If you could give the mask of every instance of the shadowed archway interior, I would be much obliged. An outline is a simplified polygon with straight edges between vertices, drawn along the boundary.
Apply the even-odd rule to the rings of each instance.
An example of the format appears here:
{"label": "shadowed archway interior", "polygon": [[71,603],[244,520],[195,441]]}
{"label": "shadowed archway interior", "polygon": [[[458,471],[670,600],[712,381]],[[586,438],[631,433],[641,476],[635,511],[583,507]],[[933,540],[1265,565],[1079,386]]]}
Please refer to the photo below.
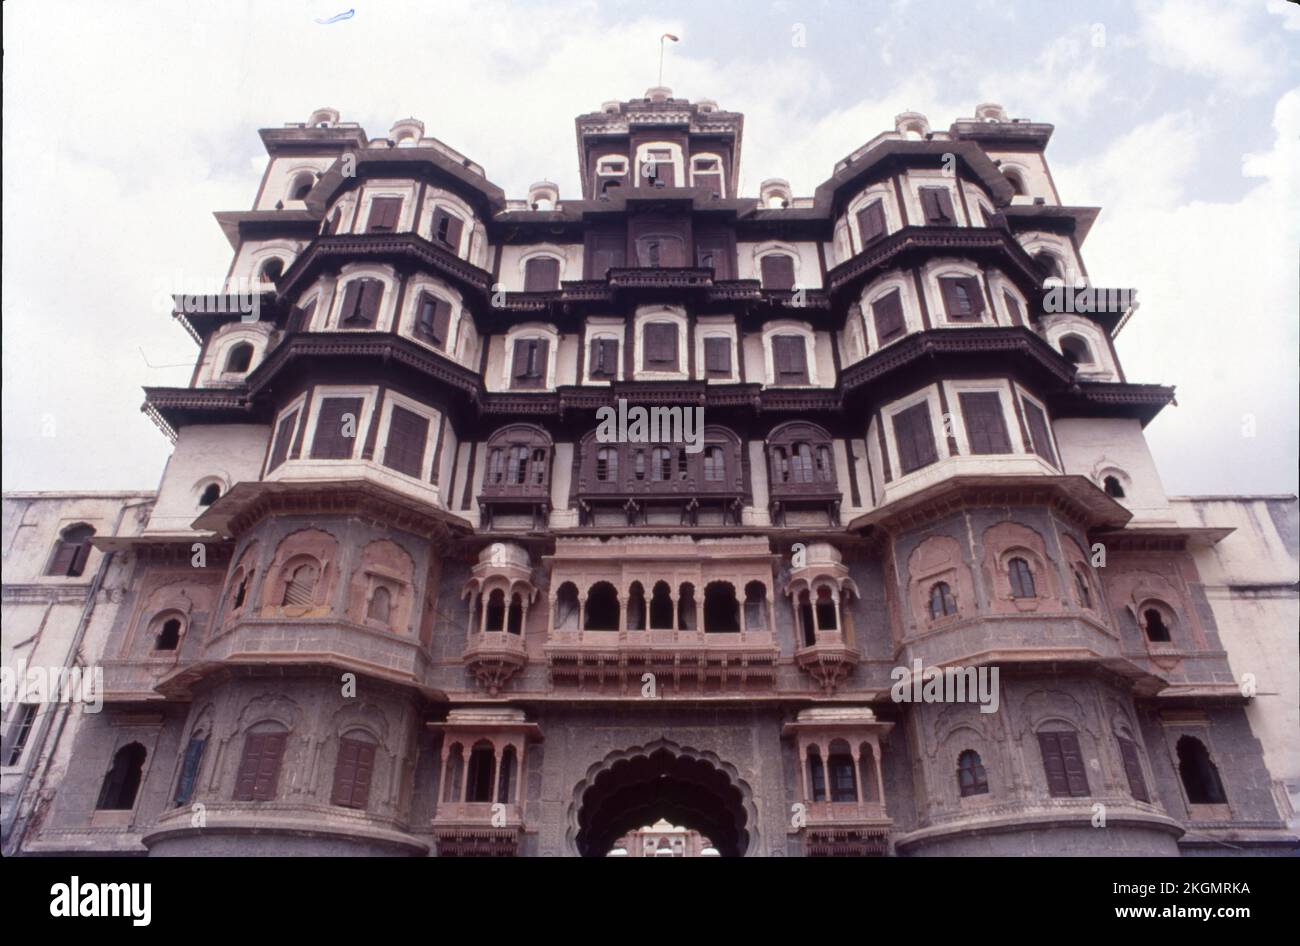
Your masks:
{"label": "shadowed archway interior", "polygon": [[583,857],[605,856],[617,839],[625,833],[664,818],[674,824],[692,828],[707,836],[722,856],[743,856],[750,840],[742,794],[726,774],[704,760],[681,756],[663,749],[620,761],[599,775],[582,795],[576,844]]}

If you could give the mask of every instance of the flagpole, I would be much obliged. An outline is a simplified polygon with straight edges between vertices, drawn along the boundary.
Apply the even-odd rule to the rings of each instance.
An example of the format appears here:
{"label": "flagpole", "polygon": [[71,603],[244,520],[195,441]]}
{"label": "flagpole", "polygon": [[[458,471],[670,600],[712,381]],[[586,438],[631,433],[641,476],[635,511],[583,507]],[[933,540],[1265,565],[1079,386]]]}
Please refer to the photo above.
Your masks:
{"label": "flagpole", "polygon": [[658,86],[662,88],[663,82],[662,75],[663,71],[664,55],[664,42],[667,38],[677,43],[678,37],[672,34],[666,33],[661,35],[660,40],[660,56],[659,67]]}

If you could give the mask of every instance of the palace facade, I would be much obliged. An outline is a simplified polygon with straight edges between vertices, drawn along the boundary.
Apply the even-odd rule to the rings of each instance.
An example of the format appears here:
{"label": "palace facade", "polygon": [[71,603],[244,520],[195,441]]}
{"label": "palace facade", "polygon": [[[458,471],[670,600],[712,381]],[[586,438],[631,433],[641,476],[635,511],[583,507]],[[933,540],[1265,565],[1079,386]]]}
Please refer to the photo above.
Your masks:
{"label": "palace facade", "polygon": [[[756,198],[739,195],[743,116],[657,88],[576,119],[581,195],[542,181],[513,201],[476,164],[407,118],[376,139],[329,109],[261,134],[269,159],[251,210],[216,214],[234,252],[225,294],[176,298],[175,319],[199,349],[188,386],[146,388],[144,411],[176,446],[156,494],[6,495],[5,662],[103,668],[102,707],[10,700],[3,735],[6,853],[471,855],[780,856],[1279,853],[1295,851],[1291,796],[1300,786],[1295,744],[1295,498],[1169,499],[1142,433],[1174,389],[1125,377],[1113,341],[1137,307],[1132,291],[1092,288],[1081,250],[1099,210],[1062,202],[1044,155],[1053,129],[986,104],[942,130],[913,112],[842,159],[810,197],[767,179]],[[996,675],[998,701],[895,702],[890,689],[918,667]],[[703,417],[692,441],[597,437],[598,410],[620,405]]]}

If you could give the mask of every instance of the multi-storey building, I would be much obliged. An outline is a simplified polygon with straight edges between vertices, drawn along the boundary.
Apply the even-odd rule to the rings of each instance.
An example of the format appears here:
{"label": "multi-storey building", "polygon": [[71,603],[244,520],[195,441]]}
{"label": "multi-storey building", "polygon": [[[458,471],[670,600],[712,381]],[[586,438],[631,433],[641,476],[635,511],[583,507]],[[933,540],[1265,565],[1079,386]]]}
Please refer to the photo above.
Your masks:
{"label": "multi-storey building", "polygon": [[[378,140],[330,110],[261,134],[270,158],[252,210],[217,214],[235,252],[224,296],[178,298],[176,318],[200,348],[189,386],[147,389],[145,409],[176,447],[142,529],[90,539],[124,576],[103,649],[104,711],[80,715],[58,787],[20,812],[22,850],[168,854],[271,853],[602,855],[670,825],[725,855],[1258,852],[1293,849],[1247,709],[1253,699],[1230,669],[1196,557],[1232,531],[1176,516],[1144,442],[1143,427],[1173,398],[1173,389],[1126,379],[1112,341],[1135,309],[1131,293],[1088,288],[1081,248],[1098,211],[1061,202],[1044,155],[1053,128],[984,105],[943,132],[914,112],[843,159],[811,197],[796,197],[784,180],[763,181],[756,200],[738,194],[743,116],[657,89],[576,119],[581,198],[544,181],[510,201],[477,164],[403,119]],[[608,408],[684,422],[672,437],[600,429]],[[936,702],[922,685],[931,667],[996,691]]]}

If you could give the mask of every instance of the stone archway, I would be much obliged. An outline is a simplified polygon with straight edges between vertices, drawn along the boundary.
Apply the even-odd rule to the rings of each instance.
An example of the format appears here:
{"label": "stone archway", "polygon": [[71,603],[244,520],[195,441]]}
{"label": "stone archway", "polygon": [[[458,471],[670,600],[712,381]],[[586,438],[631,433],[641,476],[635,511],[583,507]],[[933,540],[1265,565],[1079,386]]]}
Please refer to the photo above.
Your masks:
{"label": "stone archway", "polygon": [[569,812],[568,844],[572,853],[593,857],[604,856],[622,834],[664,818],[678,825],[693,828],[707,836],[722,856],[743,856],[758,849],[756,826],[757,816],[749,786],[740,778],[735,767],[723,762],[713,753],[694,750],[663,739],[656,742],[612,753],[588,771],[587,777],[575,786]]}

